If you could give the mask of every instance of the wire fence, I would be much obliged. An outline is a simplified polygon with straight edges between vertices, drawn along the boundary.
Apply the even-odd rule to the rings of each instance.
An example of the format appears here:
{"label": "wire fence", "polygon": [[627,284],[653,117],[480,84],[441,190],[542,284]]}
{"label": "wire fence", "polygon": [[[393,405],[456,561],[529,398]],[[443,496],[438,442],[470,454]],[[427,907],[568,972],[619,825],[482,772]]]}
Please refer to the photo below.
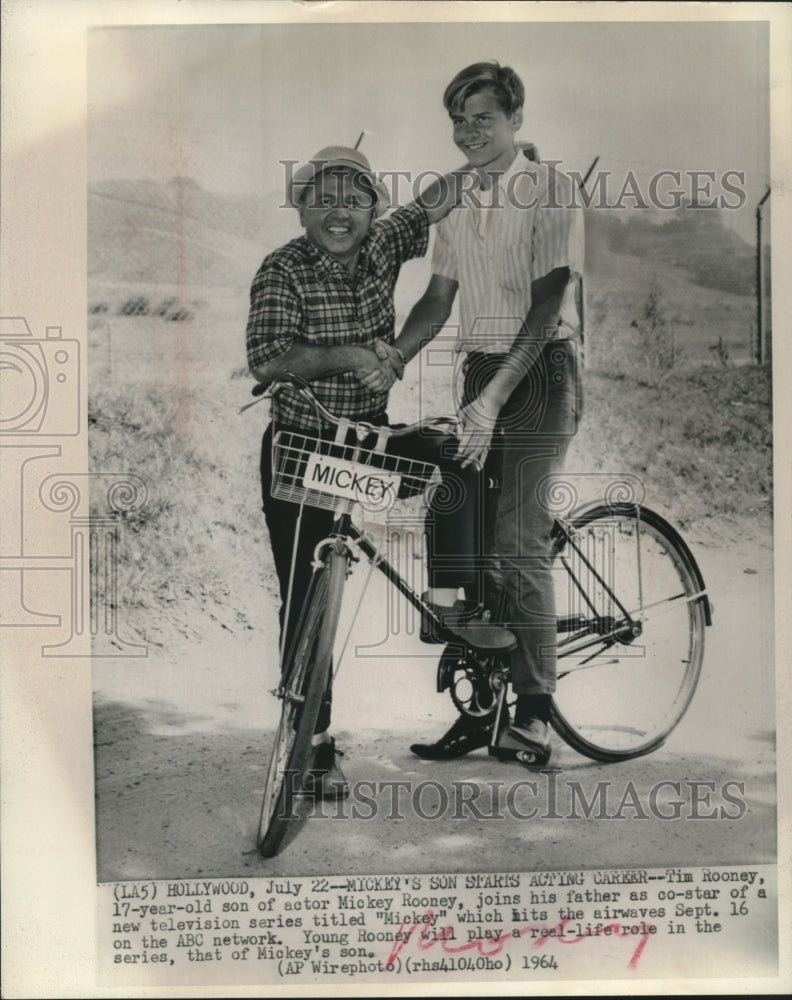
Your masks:
{"label": "wire fence", "polygon": [[[587,361],[602,366],[638,338],[648,319],[655,338],[664,332],[676,365],[769,363],[772,353],[770,202],[766,194],[761,206],[746,202],[739,212],[698,208],[688,202],[660,211],[639,204],[652,184],[651,164],[637,164],[625,173],[622,164],[605,157],[594,161],[586,186],[592,204],[586,210],[586,319],[588,331]],[[278,244],[301,232],[295,212],[280,209],[274,190],[259,195],[225,194],[203,188],[187,177],[165,183],[99,180],[89,188],[89,310],[112,316],[157,316],[156,303],[175,301],[178,320],[192,319],[193,303],[183,304],[185,288],[205,288],[210,300],[214,289],[236,289],[244,297],[259,261]],[[420,277],[399,281],[417,297],[429,275],[426,260]],[[625,195],[625,178],[632,170],[637,198]],[[753,234],[749,216],[757,215]],[[141,308],[140,302],[152,303],[150,310]],[[115,282],[117,292],[107,290]]]}

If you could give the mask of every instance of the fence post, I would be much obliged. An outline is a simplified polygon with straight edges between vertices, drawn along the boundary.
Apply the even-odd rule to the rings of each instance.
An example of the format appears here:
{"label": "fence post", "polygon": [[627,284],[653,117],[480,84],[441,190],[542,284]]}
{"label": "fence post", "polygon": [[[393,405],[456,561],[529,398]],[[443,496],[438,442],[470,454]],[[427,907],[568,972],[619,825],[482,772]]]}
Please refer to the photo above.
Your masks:
{"label": "fence post", "polygon": [[769,186],[756,208],[757,230],[757,263],[756,267],[757,321],[757,329],[755,351],[755,359],[757,364],[762,365],[768,361],[770,352],[766,350],[765,343],[766,336],[765,332],[764,313],[765,274],[764,261],[763,230],[763,216],[762,209],[771,192]]}

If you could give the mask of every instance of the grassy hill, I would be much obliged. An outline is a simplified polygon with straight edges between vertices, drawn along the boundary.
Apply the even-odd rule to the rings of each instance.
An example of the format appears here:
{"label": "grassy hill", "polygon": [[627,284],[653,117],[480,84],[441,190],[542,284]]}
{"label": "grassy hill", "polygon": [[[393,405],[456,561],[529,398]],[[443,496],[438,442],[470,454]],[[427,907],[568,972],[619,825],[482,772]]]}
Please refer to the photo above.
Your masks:
{"label": "grassy hill", "polygon": [[178,178],[163,186],[151,181],[111,180],[90,184],[88,196],[88,278],[92,289],[109,283],[241,288],[247,286],[263,255],[262,249],[270,249],[300,233],[294,209],[273,209],[278,203],[273,192],[262,199],[213,194],[202,189],[194,182]]}
{"label": "grassy hill", "polygon": [[667,263],[685,270],[697,285],[749,295],[755,294],[755,267],[754,250],[734,231],[725,226],[723,212],[709,209],[693,209],[689,207],[670,212],[644,211],[625,212],[590,209],[588,213],[589,248],[606,247],[609,251]]}
{"label": "grassy hill", "polygon": [[[223,289],[245,297],[253,274],[266,253],[302,232],[294,209],[283,207],[280,191],[263,192],[261,196],[223,194],[206,191],[189,178],[175,178],[166,184],[118,179],[93,182],[89,187],[88,217],[89,239],[88,269],[90,306],[94,313],[136,312],[130,300],[148,298],[137,314],[154,311],[175,296],[178,306],[194,314]],[[590,364],[609,365],[645,311],[650,295],[659,301],[669,334],[673,335],[680,358],[694,364],[720,358],[748,361],[755,320],[753,249],[725,226],[718,212],[703,210],[658,214],[590,208],[587,212],[587,293]],[[409,265],[402,274],[397,302],[402,317],[427,281],[426,262]]]}
{"label": "grassy hill", "polygon": [[589,210],[587,214],[586,264],[587,316],[592,365],[608,367],[634,348],[636,324],[640,325],[653,298],[659,305],[669,341],[673,340],[680,365],[725,361],[748,362],[755,329],[754,250],[726,227],[717,212],[691,212],[663,223],[645,213]]}
{"label": "grassy hill", "polygon": [[[123,468],[143,476],[150,490],[146,509],[128,518],[119,548],[119,593],[125,619],[147,642],[169,642],[176,633],[195,639],[208,636],[211,628],[246,632],[261,618],[263,602],[273,603],[276,590],[262,523],[257,475],[260,434],[266,421],[266,403],[239,417],[237,408],[249,399],[245,368],[244,334],[249,283],[264,254],[301,231],[294,210],[273,210],[278,194],[241,198],[210,193],[183,179],[170,183],[110,181],[90,185],[89,200],[89,443],[93,470]],[[583,426],[568,455],[567,470],[582,477],[581,497],[608,475],[637,474],[645,485],[647,503],[664,511],[691,539],[724,545],[734,538],[769,538],[772,487],[770,370],[746,364],[755,307],[753,296],[743,287],[723,288],[715,261],[747,269],[751,251],[716,220],[663,224],[631,214],[588,211],[587,364]],[[413,420],[418,408],[434,413],[451,411],[450,370],[413,363],[391,396],[391,418]],[[427,284],[428,262],[415,260],[404,267],[397,289],[397,325]]]}

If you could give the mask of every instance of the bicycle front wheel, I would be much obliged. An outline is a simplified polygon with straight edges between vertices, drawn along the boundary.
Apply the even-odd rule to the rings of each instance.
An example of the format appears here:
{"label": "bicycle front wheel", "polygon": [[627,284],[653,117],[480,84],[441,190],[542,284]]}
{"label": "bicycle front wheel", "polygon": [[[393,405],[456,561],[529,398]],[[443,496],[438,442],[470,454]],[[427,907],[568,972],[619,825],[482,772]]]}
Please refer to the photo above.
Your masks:
{"label": "bicycle front wheel", "polygon": [[629,504],[597,505],[572,516],[570,537],[559,542],[556,578],[556,598],[559,624],[557,689],[552,703],[552,722],[559,735],[579,753],[599,761],[613,762],[647,754],[660,746],[682,718],[695,691],[701,668],[709,609],[700,572],[683,539],[664,518],[650,510]]}
{"label": "bicycle front wheel", "polygon": [[346,571],[346,560],[343,554],[330,549],[323,567],[312,578],[295,634],[285,659],[278,694],[282,701],[281,717],[276,733],[265,786],[257,839],[259,851],[265,857],[273,857],[279,850],[290,820],[295,819],[294,800],[301,790],[310,759],[311,743],[332,663],[332,654],[337,630]]}

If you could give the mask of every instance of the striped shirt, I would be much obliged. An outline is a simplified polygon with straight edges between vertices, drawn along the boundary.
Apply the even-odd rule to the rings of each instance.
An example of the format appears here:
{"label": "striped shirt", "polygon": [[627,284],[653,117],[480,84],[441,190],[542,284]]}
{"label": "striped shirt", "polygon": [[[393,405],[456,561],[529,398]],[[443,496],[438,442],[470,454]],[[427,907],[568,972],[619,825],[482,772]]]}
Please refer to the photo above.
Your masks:
{"label": "striped shirt", "polygon": [[[251,370],[280,357],[297,341],[315,345],[372,345],[377,338],[391,344],[394,339],[394,288],[402,264],[410,258],[423,256],[427,251],[429,223],[425,211],[413,202],[372,225],[362,245],[354,276],[335,258],[315,247],[305,236],[294,239],[265,258],[252,283],[250,311],[247,326],[247,358]],[[351,372],[314,379],[311,387],[321,403],[337,416],[353,419],[372,419],[383,416],[389,393],[377,393],[365,388]],[[318,429],[320,425],[311,404],[287,387],[272,404],[272,418],[275,422],[306,429]]]}
{"label": "striped shirt", "polygon": [[556,338],[582,338],[581,282],[584,248],[583,213],[570,179],[546,164],[533,162],[518,154],[509,168],[489,190],[478,188],[465,193],[459,206],[438,224],[431,271],[459,283],[461,331],[457,350],[508,353],[531,307],[531,283],[557,268],[569,267],[571,278],[564,295]]}

